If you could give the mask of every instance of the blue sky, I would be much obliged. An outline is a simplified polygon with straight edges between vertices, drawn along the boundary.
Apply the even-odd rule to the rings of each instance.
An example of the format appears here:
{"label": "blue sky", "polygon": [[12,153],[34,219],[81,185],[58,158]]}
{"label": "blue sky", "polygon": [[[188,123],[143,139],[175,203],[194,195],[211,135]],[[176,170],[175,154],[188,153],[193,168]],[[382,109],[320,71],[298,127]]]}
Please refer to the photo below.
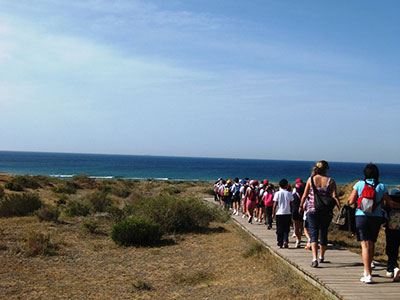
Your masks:
{"label": "blue sky", "polygon": [[154,1],[119,0],[59,1],[8,1],[0,0],[0,150],[161,155],[217,157],[347,161],[400,163],[399,115],[400,109],[400,2],[395,0],[321,1],[220,0]]}

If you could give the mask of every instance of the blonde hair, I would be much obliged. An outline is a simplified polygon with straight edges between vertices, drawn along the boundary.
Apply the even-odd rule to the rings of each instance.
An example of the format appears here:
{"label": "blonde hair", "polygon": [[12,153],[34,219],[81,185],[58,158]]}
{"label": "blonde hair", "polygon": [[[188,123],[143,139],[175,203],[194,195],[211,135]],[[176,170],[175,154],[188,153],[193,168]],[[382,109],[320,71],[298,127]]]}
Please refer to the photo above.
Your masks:
{"label": "blonde hair", "polygon": [[311,176],[320,175],[325,176],[327,174],[329,167],[329,165],[327,161],[323,160],[320,160],[313,168]]}

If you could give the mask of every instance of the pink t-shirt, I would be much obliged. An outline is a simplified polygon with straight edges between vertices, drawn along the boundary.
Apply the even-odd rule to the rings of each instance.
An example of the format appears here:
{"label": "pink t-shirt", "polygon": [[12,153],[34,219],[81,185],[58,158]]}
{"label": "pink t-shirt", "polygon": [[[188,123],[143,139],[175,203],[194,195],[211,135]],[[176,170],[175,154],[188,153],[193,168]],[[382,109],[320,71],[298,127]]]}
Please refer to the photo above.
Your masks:
{"label": "pink t-shirt", "polygon": [[273,193],[271,192],[272,193],[265,192],[264,197],[264,203],[266,207],[270,207],[273,206]]}

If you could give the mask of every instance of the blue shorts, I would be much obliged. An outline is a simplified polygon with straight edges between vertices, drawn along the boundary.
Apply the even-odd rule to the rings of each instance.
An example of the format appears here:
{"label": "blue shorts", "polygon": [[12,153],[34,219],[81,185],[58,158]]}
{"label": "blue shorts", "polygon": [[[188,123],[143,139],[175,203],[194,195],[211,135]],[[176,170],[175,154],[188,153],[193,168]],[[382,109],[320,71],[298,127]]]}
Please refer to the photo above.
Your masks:
{"label": "blue shorts", "polygon": [[322,246],[327,246],[328,242],[328,228],[330,224],[332,217],[332,215],[327,213],[317,212],[309,212],[307,214],[308,228],[310,237],[310,241],[311,243],[315,242],[318,243],[318,238],[319,240],[319,244]]}
{"label": "blue shorts", "polygon": [[376,242],[382,222],[382,217],[370,216],[356,216],[356,220],[357,238],[358,241],[369,241]]}

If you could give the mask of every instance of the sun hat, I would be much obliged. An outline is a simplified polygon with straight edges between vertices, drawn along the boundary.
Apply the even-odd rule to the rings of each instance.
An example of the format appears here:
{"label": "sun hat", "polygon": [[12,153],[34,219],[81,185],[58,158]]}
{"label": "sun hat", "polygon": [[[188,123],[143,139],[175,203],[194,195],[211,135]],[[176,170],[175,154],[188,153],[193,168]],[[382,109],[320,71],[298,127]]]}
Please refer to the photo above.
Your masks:
{"label": "sun hat", "polygon": [[263,182],[264,185],[267,185],[269,182],[266,178]]}

